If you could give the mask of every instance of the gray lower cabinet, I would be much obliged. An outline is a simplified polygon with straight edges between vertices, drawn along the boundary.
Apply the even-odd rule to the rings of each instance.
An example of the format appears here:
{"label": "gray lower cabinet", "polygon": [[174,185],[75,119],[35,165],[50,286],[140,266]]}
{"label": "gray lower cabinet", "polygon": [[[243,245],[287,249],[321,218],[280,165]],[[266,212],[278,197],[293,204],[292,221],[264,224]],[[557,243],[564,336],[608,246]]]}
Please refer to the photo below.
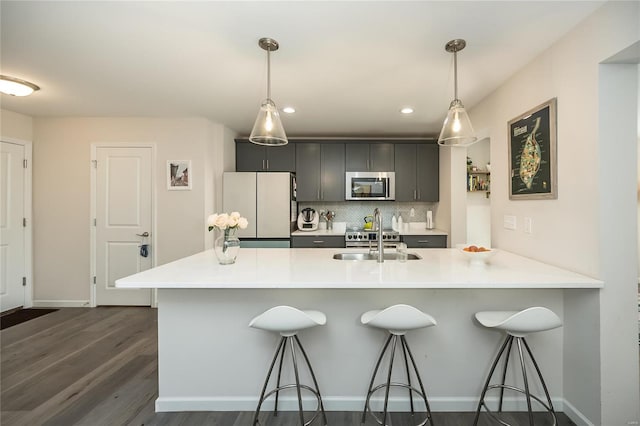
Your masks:
{"label": "gray lower cabinet", "polygon": [[344,236],[291,236],[291,248],[345,248],[345,240]]}
{"label": "gray lower cabinet", "polygon": [[403,235],[401,238],[408,248],[447,248],[447,235]]}
{"label": "gray lower cabinet", "polygon": [[409,144],[401,143],[395,145],[395,166],[396,188],[396,201],[411,201],[434,202],[439,201],[439,149],[437,143],[425,142],[416,144],[408,143]]}
{"label": "gray lower cabinet", "polygon": [[327,201],[345,201],[345,176],[344,143],[298,143],[296,150],[296,166],[297,202]]}
{"label": "gray lower cabinet", "polygon": [[236,140],[236,171],[241,172],[256,172],[260,171],[279,172],[295,172],[295,144],[288,144],[284,146],[276,146],[270,147],[254,144],[244,139]]}

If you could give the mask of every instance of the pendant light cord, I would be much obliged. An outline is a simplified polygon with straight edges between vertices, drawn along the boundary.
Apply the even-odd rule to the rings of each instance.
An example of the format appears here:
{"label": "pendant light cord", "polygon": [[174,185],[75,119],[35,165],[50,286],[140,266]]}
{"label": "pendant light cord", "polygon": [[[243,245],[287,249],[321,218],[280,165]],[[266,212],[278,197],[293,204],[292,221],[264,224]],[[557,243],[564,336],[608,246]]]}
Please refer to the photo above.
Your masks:
{"label": "pendant light cord", "polygon": [[457,75],[457,50],[454,50],[454,98],[456,100],[458,100],[458,94]]}
{"label": "pendant light cord", "polygon": [[267,99],[269,100],[271,99],[270,92],[271,94],[270,85],[270,54],[271,50],[269,46],[267,49]]}

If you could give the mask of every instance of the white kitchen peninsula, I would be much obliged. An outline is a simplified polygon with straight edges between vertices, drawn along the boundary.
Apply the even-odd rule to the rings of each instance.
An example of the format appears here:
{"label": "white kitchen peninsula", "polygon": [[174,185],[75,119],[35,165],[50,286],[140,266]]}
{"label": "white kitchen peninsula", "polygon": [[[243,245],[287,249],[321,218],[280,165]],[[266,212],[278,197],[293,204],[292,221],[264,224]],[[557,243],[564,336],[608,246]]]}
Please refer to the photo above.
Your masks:
{"label": "white kitchen peninsula", "polygon": [[[478,326],[472,320],[475,311],[494,309],[517,309],[537,305],[547,306],[564,318],[564,299],[573,297],[573,291],[598,293],[603,282],[499,250],[487,265],[471,265],[462,252],[455,249],[410,249],[423,258],[406,262],[344,261],[332,259],[335,252],[357,252],[363,249],[243,249],[234,265],[219,266],[213,252],[207,251],[116,281],[116,286],[122,288],[158,288],[159,368],[159,396],[156,402],[156,411],[250,411],[254,409],[278,336],[248,327],[250,319],[272,306],[283,304],[320,310],[327,314],[327,325],[302,332],[301,338],[314,366],[327,410],[361,410],[373,365],[384,337],[383,332],[359,325],[361,312],[398,303],[408,303],[433,315],[439,323],[436,327],[410,332],[409,337],[434,410],[473,410],[501,334]],[[563,352],[565,327],[529,337],[558,410],[563,411]],[[282,396],[283,409],[297,409],[290,394]],[[586,333],[582,339],[599,338]]]}

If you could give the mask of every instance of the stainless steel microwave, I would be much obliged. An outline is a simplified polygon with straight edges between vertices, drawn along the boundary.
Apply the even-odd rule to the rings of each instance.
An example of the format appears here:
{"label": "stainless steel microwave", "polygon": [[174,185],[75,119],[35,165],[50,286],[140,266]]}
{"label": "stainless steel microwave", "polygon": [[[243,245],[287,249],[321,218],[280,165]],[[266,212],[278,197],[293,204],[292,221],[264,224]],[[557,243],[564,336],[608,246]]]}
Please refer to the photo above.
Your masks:
{"label": "stainless steel microwave", "polygon": [[395,200],[395,172],[346,172],[346,177],[345,181],[346,185],[345,200]]}

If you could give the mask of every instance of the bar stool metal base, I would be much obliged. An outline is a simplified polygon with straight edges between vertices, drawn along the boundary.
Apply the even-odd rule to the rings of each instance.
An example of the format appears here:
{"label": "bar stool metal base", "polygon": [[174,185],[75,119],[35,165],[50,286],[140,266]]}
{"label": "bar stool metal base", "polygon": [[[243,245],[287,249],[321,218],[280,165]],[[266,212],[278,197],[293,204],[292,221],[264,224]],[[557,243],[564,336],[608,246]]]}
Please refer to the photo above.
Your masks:
{"label": "bar stool metal base", "polygon": [[[264,383],[259,401],[253,419],[252,426],[261,425],[258,418],[260,411],[262,405],[266,399],[275,394],[275,400],[274,415],[277,416],[279,395],[281,390],[295,388],[297,392],[300,423],[301,426],[307,426],[313,423],[321,412],[323,425],[327,425],[326,417],[318,384],[307,355],[296,334],[292,336],[282,336],[280,342],[272,360],[267,376]],[[287,347],[289,347],[291,355],[296,384],[291,384],[281,385],[280,383],[283,361]],[[317,398],[318,404],[315,412],[310,420],[305,421],[304,416],[301,393],[302,388],[309,391]],[[314,383],[315,388],[300,383],[296,352],[297,354],[296,345],[303,356]],[[267,387],[276,362],[280,358],[276,387],[267,393]]]}
{"label": "bar stool metal base", "polygon": [[[385,343],[376,364],[369,387],[361,420],[361,424],[365,423],[367,411],[369,412],[380,425],[387,426],[389,392],[392,387],[401,387],[409,390],[409,398],[412,417],[415,413],[413,397],[413,393],[417,394],[424,402],[426,407],[426,418],[415,426],[424,426],[429,422],[433,425],[433,421],[431,411],[421,377],[419,373],[413,356],[405,339],[404,335],[390,334]],[[407,383],[391,382],[393,364],[398,340],[400,340],[401,348],[406,371]],[[373,394],[380,389],[385,389],[384,409],[382,419],[373,412],[370,406],[370,400]],[[374,382],[382,360],[390,345],[391,342],[390,357],[386,382],[374,387]],[[411,381],[411,376],[409,368],[409,359],[419,385],[419,390],[412,386]]]}
{"label": "bar stool metal base", "polygon": [[[485,396],[488,390],[495,389],[500,389],[500,397],[499,401],[498,412],[502,412],[504,391],[506,389],[524,394],[526,398],[529,418],[529,426],[534,426],[534,421],[532,407],[532,399],[538,402],[552,416],[553,422],[552,426],[557,426],[557,419],[547,387],[537,363],[524,337],[518,337],[508,334],[497,356],[494,361],[482,391],[473,425],[477,426],[483,406],[488,415],[504,426],[513,426],[500,419],[494,412],[489,409],[485,401]],[[516,341],[524,385],[524,389],[505,384],[505,380],[511,351],[514,339]],[[537,396],[531,394],[529,390],[529,384],[526,372],[524,352],[522,348],[523,344],[530,359],[535,367],[537,374],[546,396],[546,403]],[[490,384],[492,377],[499,362],[507,348],[501,382],[500,384]]]}

